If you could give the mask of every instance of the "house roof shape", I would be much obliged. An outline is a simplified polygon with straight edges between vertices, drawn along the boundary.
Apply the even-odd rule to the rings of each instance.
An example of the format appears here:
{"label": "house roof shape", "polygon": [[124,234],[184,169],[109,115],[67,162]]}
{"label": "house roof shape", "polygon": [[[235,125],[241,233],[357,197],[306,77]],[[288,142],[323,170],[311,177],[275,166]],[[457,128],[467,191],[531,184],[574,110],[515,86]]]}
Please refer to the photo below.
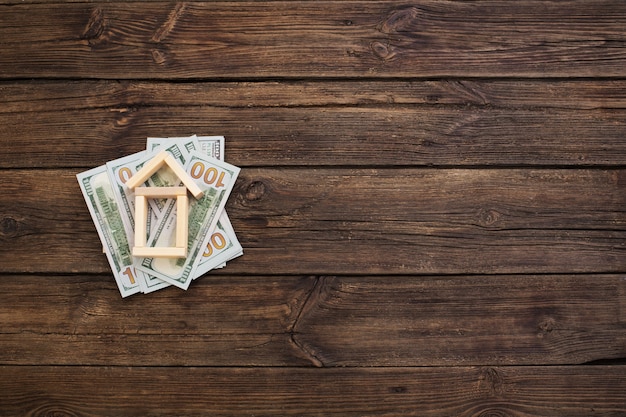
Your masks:
{"label": "house roof shape", "polygon": [[131,190],[148,180],[151,176],[165,165],[166,165],[176,174],[183,184],[196,199],[203,197],[203,192],[200,188],[173,157],[173,156],[164,150],[158,153],[130,178],[126,181],[125,185]]}

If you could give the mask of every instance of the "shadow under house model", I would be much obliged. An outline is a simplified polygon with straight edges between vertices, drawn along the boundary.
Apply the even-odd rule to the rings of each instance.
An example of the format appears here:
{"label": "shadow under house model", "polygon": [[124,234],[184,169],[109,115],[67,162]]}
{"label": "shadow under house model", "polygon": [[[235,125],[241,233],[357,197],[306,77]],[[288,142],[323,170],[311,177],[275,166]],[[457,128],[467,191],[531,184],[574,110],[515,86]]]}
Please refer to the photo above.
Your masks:
{"label": "shadow under house model", "polygon": [[[166,151],[161,151],[149,161],[126,182],[126,186],[135,192],[135,241],[132,251],[133,256],[142,257],[152,257],[183,258],[187,256],[188,229],[188,205],[187,190],[197,199],[203,197],[203,192],[177,161]],[[176,241],[174,247],[146,247],[147,241],[148,198],[176,198]],[[138,187],[144,183],[156,172],[161,169],[166,164],[178,177],[185,186],[171,187]]]}

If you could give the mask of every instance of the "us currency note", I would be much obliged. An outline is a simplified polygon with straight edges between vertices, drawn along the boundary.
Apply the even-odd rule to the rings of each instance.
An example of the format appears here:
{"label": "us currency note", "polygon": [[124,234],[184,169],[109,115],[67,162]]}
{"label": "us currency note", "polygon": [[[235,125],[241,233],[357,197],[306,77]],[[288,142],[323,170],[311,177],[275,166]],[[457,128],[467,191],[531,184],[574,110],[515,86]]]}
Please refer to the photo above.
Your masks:
{"label": "us currency note", "polygon": [[150,152],[155,152],[163,146],[175,144],[180,147],[184,148],[188,151],[197,150],[200,146],[197,140],[197,135],[193,135],[188,137],[148,137],[146,141],[146,149]]}
{"label": "us currency note", "polygon": [[[185,166],[185,170],[205,193],[199,200],[190,199],[189,208],[187,258],[172,259],[168,258],[142,258],[136,268],[186,290],[195,276],[195,273],[205,251],[240,170],[239,168],[203,154],[197,151],[192,151],[189,160]],[[176,217],[173,211],[173,207],[168,207],[162,221],[155,227],[147,246],[160,247],[174,246]]]}
{"label": "us currency note", "polygon": [[[154,152],[143,151],[107,163],[107,171],[112,183],[115,184],[114,193],[123,208],[122,213],[127,231],[132,238],[134,242],[134,231],[135,227],[134,216],[135,205],[134,192],[125,186],[125,182],[137,172],[154,156]],[[171,199],[149,199],[149,222],[146,226],[147,238],[149,237],[154,225],[175,207],[175,201]],[[146,183],[149,186],[172,186],[179,185],[180,181],[174,172],[165,165],[151,176]],[[136,269],[136,276],[142,292],[149,293],[166,287],[170,285],[144,271]],[[159,150],[165,150],[169,153],[183,166],[190,153],[177,143],[169,143],[159,148]]]}
{"label": "us currency note", "polygon": [[[188,138],[150,138],[148,145],[150,152],[146,151],[139,152],[107,163],[107,169],[114,191],[122,216],[131,248],[134,240],[134,192],[125,186],[125,182],[134,175],[151,155],[163,148],[176,152],[183,148],[187,150],[202,149],[214,149],[222,143],[221,137],[209,137],[205,140],[212,145],[201,147],[195,136]],[[217,226],[218,231],[214,232],[212,238],[207,245],[200,262],[204,274],[211,269],[223,267],[226,261],[243,254],[240,244],[224,211]],[[170,286],[170,283],[148,274],[140,270],[136,270],[135,274],[143,293],[149,293]],[[147,224],[148,235],[152,224],[157,224],[156,212],[150,208],[151,220]],[[223,152],[213,152],[217,155],[223,155]],[[223,226],[220,222],[224,222],[227,226]]]}
{"label": "us currency note", "polygon": [[221,161],[224,161],[225,140],[224,136],[198,136],[197,138],[201,148],[197,150],[202,153],[213,157]]}
{"label": "us currency note", "polygon": [[136,172],[135,166],[137,162],[147,155],[147,151],[143,151],[105,163],[107,172],[113,188],[114,195],[120,207],[122,218],[131,248],[134,243],[134,230],[135,226],[134,221],[134,192],[125,186],[126,181],[132,177]]}
{"label": "us currency note", "polygon": [[192,279],[196,279],[213,269],[224,267],[226,262],[242,255],[243,251],[242,247],[236,236],[235,232],[229,219],[224,210],[223,211],[216,226],[209,239],[206,247],[202,255],[202,257]]}
{"label": "us currency note", "polygon": [[[107,171],[112,187],[113,191],[127,235],[130,247],[134,245],[134,235],[135,223],[134,219],[135,209],[135,203],[134,192],[125,186],[126,181],[136,173],[139,162],[148,155],[148,151],[142,151],[131,155],[111,161],[106,164]],[[171,285],[155,277],[151,276],[140,270],[135,270],[135,277],[140,286],[141,292],[146,293],[152,292]],[[157,223],[159,219],[157,213],[149,206],[149,211],[148,222],[146,226],[148,236],[153,224]]]}
{"label": "us currency note", "polygon": [[[224,235],[224,241],[229,242],[224,248],[211,247],[212,242],[210,240],[197,270],[204,272],[198,274],[198,276],[202,275],[212,269],[224,267],[228,261],[243,254],[243,250],[236,251],[232,248],[241,248],[225,210],[221,215],[217,227]],[[204,154],[223,161],[224,159],[224,148],[225,140],[224,136],[199,136],[193,135],[189,137],[162,138],[152,137],[147,138],[146,146],[148,150],[155,151],[161,147],[168,144],[175,143],[189,151],[196,150]],[[215,263],[214,258],[224,259],[222,263]],[[215,235],[216,243],[221,243],[219,240],[220,235]],[[223,254],[232,254],[232,258]],[[208,253],[212,253],[209,257]]]}
{"label": "us currency note", "polygon": [[136,276],[131,249],[120,213],[120,209],[113,192],[113,188],[106,170],[106,165],[77,174],[77,179],[100,238],[120,292],[123,298],[141,291],[140,286]]}
{"label": "us currency note", "polygon": [[224,161],[224,150],[225,140],[224,136],[194,136],[186,137],[165,138],[151,137],[147,138],[146,149],[150,151],[153,151],[161,146],[171,143],[175,143],[189,151],[196,150],[202,153],[213,157],[222,161]]}

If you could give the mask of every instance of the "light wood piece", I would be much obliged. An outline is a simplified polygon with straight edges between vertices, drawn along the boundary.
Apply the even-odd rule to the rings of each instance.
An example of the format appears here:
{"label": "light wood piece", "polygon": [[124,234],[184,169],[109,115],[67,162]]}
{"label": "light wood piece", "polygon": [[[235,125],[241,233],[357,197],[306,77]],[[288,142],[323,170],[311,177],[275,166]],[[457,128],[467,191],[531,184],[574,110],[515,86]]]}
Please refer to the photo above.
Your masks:
{"label": "light wood piece", "polygon": [[148,180],[151,176],[165,165],[167,165],[175,173],[192,195],[197,199],[202,197],[203,192],[200,188],[178,163],[167,151],[163,150],[155,155],[155,156],[130,178],[126,181],[125,185],[131,190]]}
{"label": "light wood piece", "polygon": [[[142,257],[166,257],[179,258],[187,256],[187,250],[188,232],[187,228],[188,220],[188,205],[187,188],[183,187],[137,187],[135,190],[135,243],[132,250],[133,256]],[[176,242],[174,247],[147,247],[146,234],[146,228],[148,217],[148,198],[172,198],[176,198],[176,214],[177,218],[176,225]]]}

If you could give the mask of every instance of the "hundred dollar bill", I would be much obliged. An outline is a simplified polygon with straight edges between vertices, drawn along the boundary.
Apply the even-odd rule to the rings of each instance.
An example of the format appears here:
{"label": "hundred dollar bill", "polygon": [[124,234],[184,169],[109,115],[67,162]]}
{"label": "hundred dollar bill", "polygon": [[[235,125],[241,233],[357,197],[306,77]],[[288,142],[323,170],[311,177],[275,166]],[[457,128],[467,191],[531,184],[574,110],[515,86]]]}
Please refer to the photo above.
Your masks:
{"label": "hundred dollar bill", "polygon": [[[193,150],[184,169],[205,193],[199,200],[190,199],[189,206],[187,257],[178,259],[164,258],[144,258],[136,264],[136,268],[186,290],[194,277],[197,268],[226,203],[240,170],[239,168]],[[176,218],[172,208],[168,207],[168,212],[157,226],[148,241],[148,246],[157,247],[168,247],[173,246],[175,239],[175,232]]]}
{"label": "hundred dollar bill", "polygon": [[131,250],[116,200],[113,193],[113,188],[106,171],[106,165],[77,174],[77,179],[100,238],[117,284],[120,294],[124,297],[140,292],[140,286],[136,278]]}
{"label": "hundred dollar bill", "polygon": [[147,138],[147,144],[146,149],[152,151],[161,146],[174,142],[184,147],[189,151],[196,150],[202,153],[213,157],[222,161],[224,161],[224,148],[225,140],[224,136],[198,136],[194,135],[189,137],[163,138],[151,137]]}
{"label": "hundred dollar bill", "polygon": [[[134,240],[134,202],[134,192],[125,187],[125,182],[136,173],[137,169],[141,167],[153,152],[142,151],[107,163],[107,171],[111,180],[116,198],[118,202],[131,248]],[[205,272],[211,269],[225,266],[225,262],[216,262],[215,259],[223,260],[231,259],[243,253],[235,250],[240,245],[231,227],[223,228],[218,221],[217,227],[224,230],[223,234],[230,234],[223,239],[229,244],[223,246],[221,235],[214,236],[213,240],[217,246],[214,251],[209,242],[200,262]],[[136,277],[143,293],[149,293],[170,286],[171,284],[156,277],[148,274],[140,270],[136,270]],[[154,142],[151,151],[156,152],[161,147],[166,145],[171,148],[175,143],[178,147],[192,150],[200,148],[195,138],[175,138],[176,143],[168,138],[158,143]],[[152,225],[157,223],[155,211],[150,208],[150,215],[147,227],[149,236]],[[220,219],[225,217],[224,212]],[[224,253],[228,254],[233,256],[225,256]],[[225,221],[230,222],[227,217]],[[212,267],[207,268],[208,264]]]}
{"label": "hundred dollar bill", "polygon": [[[175,143],[189,151],[196,150],[204,154],[223,161],[224,159],[224,148],[225,140],[224,136],[199,136],[193,135],[189,137],[170,137],[166,138],[152,137],[147,138],[146,146],[148,150],[155,151],[162,146],[169,144]],[[225,267],[227,261],[243,254],[242,248],[239,252],[234,252],[229,243],[229,250],[224,253],[234,253],[232,257],[223,256],[220,250],[220,255],[219,259],[224,259],[224,263],[216,264],[213,255],[206,255],[213,252],[211,245],[211,240],[209,243],[200,262],[198,269],[204,271],[198,275],[202,275],[212,269]],[[218,229],[222,230],[222,233],[227,234],[224,239],[229,242],[234,242],[240,246],[232,226],[221,225],[222,219],[230,225],[230,221],[225,211],[221,215],[217,225]],[[218,235],[215,239],[219,239]]]}
{"label": "hundred dollar bill", "polygon": [[202,255],[202,257],[192,279],[196,279],[213,269],[224,267],[226,262],[242,255],[243,251],[242,247],[237,238],[231,223],[224,210],[223,211],[216,226],[209,239],[206,247]]}
{"label": "hundred dollar bill", "polygon": [[131,155],[108,162],[106,164],[107,173],[113,187],[114,195],[119,204],[123,222],[128,237],[129,243],[132,247],[134,243],[134,230],[135,226],[134,221],[134,192],[125,186],[125,182],[133,176],[136,172],[135,166],[137,161],[141,160],[147,153],[145,150]]}
{"label": "hundred dollar bill", "polygon": [[188,137],[148,137],[146,141],[146,150],[150,152],[157,152],[163,146],[175,144],[180,147],[184,148],[188,151],[197,150],[199,149],[200,145],[197,140],[197,135],[193,135]]}
{"label": "hundred dollar bill", "polygon": [[211,156],[221,161],[224,161],[225,140],[224,136],[198,136],[197,139],[200,145],[199,151],[204,154]]}
{"label": "hundred dollar bill", "polygon": [[[136,168],[140,161],[148,155],[147,151],[142,151],[131,155],[111,161],[106,164],[107,172],[112,185],[113,193],[117,202],[130,247],[134,245],[134,235],[135,223],[134,219],[135,209],[135,203],[134,192],[129,189],[125,185],[126,181],[136,173]],[[147,293],[166,287],[171,285],[140,270],[135,270],[135,276],[140,286],[141,292]],[[149,206],[149,214],[146,227],[147,233],[149,235],[152,225],[157,223],[159,219],[155,211]]]}
{"label": "hundred dollar bill", "polygon": [[[107,163],[107,171],[112,182],[116,186],[114,191],[117,199],[124,208],[122,212],[127,230],[128,236],[133,236],[130,240],[134,243],[134,231],[135,227],[134,216],[135,204],[134,193],[125,186],[125,182],[154,157],[154,152],[142,151]],[[175,201],[171,199],[150,199],[148,222],[146,226],[147,238],[149,238],[153,225],[158,223],[159,219],[163,218],[175,205]],[[180,185],[180,181],[174,172],[165,165],[149,178],[145,185],[152,186],[173,186]],[[171,285],[141,270],[136,270],[136,275],[142,292],[149,293]],[[178,143],[167,143],[158,150],[165,150],[169,153],[183,166],[190,153]]]}

